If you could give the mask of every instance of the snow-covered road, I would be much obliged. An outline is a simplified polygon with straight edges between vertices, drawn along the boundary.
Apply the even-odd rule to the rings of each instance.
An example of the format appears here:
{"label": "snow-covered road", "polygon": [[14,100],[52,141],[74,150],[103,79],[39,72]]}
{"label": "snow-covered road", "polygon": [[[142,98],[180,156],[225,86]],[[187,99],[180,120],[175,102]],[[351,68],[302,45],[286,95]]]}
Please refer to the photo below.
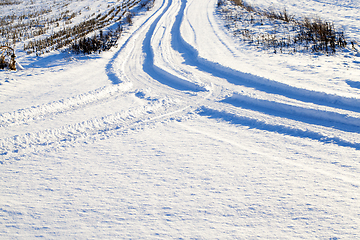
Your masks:
{"label": "snow-covered road", "polygon": [[[75,57],[66,53],[50,54],[32,62],[26,56],[21,60],[30,62],[22,72],[1,72],[0,99],[0,238],[9,239],[47,238],[148,239],[190,238],[203,239],[290,239],[294,238],[355,239],[360,237],[360,92],[358,82],[360,57],[350,51],[336,56],[322,56],[271,54],[256,49],[234,39],[224,26],[224,22],[216,14],[217,0],[156,0],[153,9],[136,17],[131,27],[112,51],[89,57]],[[347,20],[351,24],[352,37],[356,37],[355,25],[360,9],[356,5]],[[287,4],[290,10],[298,9],[295,0]],[[339,3],[332,5],[342,11],[345,6]],[[307,0],[307,6],[321,1]],[[331,18],[332,10],[323,14]]]}

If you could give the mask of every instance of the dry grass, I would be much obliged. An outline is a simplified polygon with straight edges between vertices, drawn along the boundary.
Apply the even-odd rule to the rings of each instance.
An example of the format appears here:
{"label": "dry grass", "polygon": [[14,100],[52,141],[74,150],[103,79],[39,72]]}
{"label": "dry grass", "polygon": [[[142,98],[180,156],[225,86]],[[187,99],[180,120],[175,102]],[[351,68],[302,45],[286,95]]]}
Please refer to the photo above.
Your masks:
{"label": "dry grass", "polygon": [[[228,0],[218,0],[218,6],[224,14],[229,26],[235,26],[234,34],[241,37],[250,43],[264,46],[266,48],[272,48],[276,54],[277,51],[284,52],[287,48],[289,52],[308,50],[315,52],[320,52],[328,54],[334,54],[336,50],[346,47],[347,43],[344,32],[337,30],[332,22],[326,21],[319,18],[302,18],[302,20],[296,20],[295,16],[288,13],[286,9],[279,11],[272,9],[263,10],[249,4],[242,0],[229,0],[236,6],[243,10],[242,15],[232,13],[227,9],[222,8]],[[255,29],[269,21],[273,21],[269,25],[273,26],[273,30],[260,33],[248,29]],[[237,28],[237,25],[246,26],[242,28]]]}
{"label": "dry grass", "polygon": [[6,46],[0,46],[0,69],[5,69],[16,70],[16,63],[15,58],[16,58],[14,50],[10,47]]}
{"label": "dry grass", "polygon": [[9,5],[19,4],[19,2],[18,1],[6,0],[0,0],[0,6]]}
{"label": "dry grass", "polygon": [[[70,46],[74,43],[93,35],[103,29],[110,28],[119,24],[131,24],[133,15],[129,14],[131,9],[138,6],[142,8],[150,9],[154,0],[127,0],[120,2],[122,0],[117,0],[108,5],[108,10],[101,14],[88,16],[83,22],[75,25],[72,23],[73,19],[83,13],[69,10],[53,14],[47,14],[52,12],[51,6],[46,6],[42,9],[32,8],[37,9],[20,16],[15,14],[2,16],[0,19],[0,45],[10,46],[14,47],[18,42],[24,42],[23,50],[29,54],[35,53],[38,56],[46,52],[57,50]],[[58,3],[59,8],[65,8],[71,1]],[[0,0],[0,3],[8,4],[15,1],[5,0]]]}
{"label": "dry grass", "polygon": [[[110,30],[105,32],[100,29],[99,34],[95,34],[91,37],[83,37],[79,38],[72,43],[70,47],[71,51],[77,54],[89,54],[108,50],[112,47],[116,45],[118,39],[121,35],[123,29],[122,25],[125,24],[132,25],[133,21],[134,13],[126,11],[127,12],[123,12],[121,16],[117,21],[119,21],[117,28],[114,30]],[[143,1],[139,3],[141,8],[146,8],[146,10],[150,10],[154,3],[154,0]],[[107,18],[99,17],[99,19],[105,20]],[[121,11],[116,11],[116,15]],[[124,18],[122,23],[120,20]],[[114,13],[115,11],[109,11]],[[128,5],[131,7],[132,5]]]}

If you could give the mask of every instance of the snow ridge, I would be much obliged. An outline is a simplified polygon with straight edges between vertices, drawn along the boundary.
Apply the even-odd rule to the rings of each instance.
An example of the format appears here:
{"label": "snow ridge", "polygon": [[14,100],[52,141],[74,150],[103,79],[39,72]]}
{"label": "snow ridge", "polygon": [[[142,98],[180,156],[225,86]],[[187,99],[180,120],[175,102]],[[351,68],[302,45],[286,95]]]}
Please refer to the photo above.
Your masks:
{"label": "snow ridge", "polygon": [[[216,102],[224,103],[240,110],[246,109],[273,117],[291,120],[321,128],[325,127],[344,132],[345,135],[358,133],[360,128],[360,99],[354,98],[349,98],[327,93],[298,88],[275,81],[239,71],[208,57],[201,56],[198,45],[187,42],[182,31],[182,25],[187,22],[196,39],[196,27],[192,25],[189,18],[188,7],[196,2],[190,2],[186,0],[165,0],[157,2],[155,9],[150,16],[144,17],[142,22],[137,25],[106,65],[106,74],[113,85],[104,87],[66,99],[59,100],[46,104],[0,114],[0,127],[5,128],[9,126],[28,124],[33,121],[59,115],[67,111],[74,111],[100,101],[104,102],[112,96],[146,84],[157,92],[171,91],[183,102],[175,108],[184,113],[195,112],[204,102],[212,106]],[[107,132],[106,129],[116,130],[120,123],[124,124],[134,110],[127,113],[115,113],[99,118],[89,118],[74,124],[69,124],[59,128],[45,130],[20,136],[9,137],[1,140],[2,154],[16,153],[21,149],[29,149],[35,146],[46,146],[51,145],[55,142],[60,143],[91,136],[95,132]],[[215,38],[209,38],[212,44],[224,46],[234,58],[236,54],[219,30],[213,17],[214,10],[209,10],[206,14],[206,23]],[[339,139],[299,129],[299,136],[305,136],[308,132],[311,139],[331,139],[324,142],[337,143],[342,146],[348,146],[358,148],[357,143],[351,141],[347,142]],[[134,108],[141,112],[135,119],[144,119],[147,114],[149,106],[145,104]],[[245,91],[236,91],[228,90],[241,87]],[[215,2],[203,4],[209,9]],[[163,104],[160,116],[166,115]],[[160,85],[155,86],[150,80],[156,80]],[[167,95],[165,99],[176,99]],[[215,115],[220,116],[222,111],[218,111]],[[229,116],[225,110],[224,119]],[[268,130],[272,123],[267,122]],[[170,38],[170,46],[166,40]],[[274,128],[278,128],[278,124],[274,124]],[[280,132],[293,132],[289,130]],[[158,104],[152,103],[153,107]],[[182,61],[181,65],[177,64]]]}
{"label": "snow ridge", "polygon": [[7,160],[14,158],[18,158],[27,152],[36,152],[51,148],[53,150],[60,147],[71,146],[76,143],[82,142],[85,143],[94,139],[98,136],[106,136],[108,137],[115,131],[127,129],[137,124],[151,119],[154,114],[158,115],[166,109],[171,107],[173,101],[167,99],[149,101],[147,105],[140,106],[129,110],[115,113],[99,118],[90,119],[82,122],[53,129],[48,129],[43,131],[32,133],[27,133],[21,136],[17,135],[9,138],[0,139],[0,155],[5,156]]}
{"label": "snow ridge", "polygon": [[347,139],[343,137],[334,136],[328,133],[309,129],[302,129],[297,127],[291,126],[287,126],[280,123],[277,124],[269,122],[263,121],[259,119],[242,116],[239,114],[229,112],[225,110],[218,110],[210,108],[204,106],[198,109],[198,113],[203,116],[216,119],[221,119],[230,123],[234,124],[267,131],[294,137],[306,138],[318,141],[327,144],[335,144],[339,146],[353,148],[360,151],[360,143],[356,142],[355,139]]}
{"label": "snow ridge", "polygon": [[[185,41],[180,32],[180,27],[183,20],[185,10],[187,2],[187,0],[181,0],[181,9],[176,17],[176,21],[172,30],[172,45],[174,49],[180,53],[185,60],[186,64],[197,67],[197,68],[209,73],[216,77],[222,78],[233,84],[238,85],[245,86],[249,88],[254,88],[260,91],[279,95],[305,102],[311,102],[316,104],[359,112],[360,112],[360,99],[348,98],[322,92],[311,91],[306,89],[302,89],[291,86],[285,84],[238,71],[214,61],[199,56],[199,51]],[[208,18],[209,23],[212,27],[213,31],[216,33],[216,29],[213,28],[214,23]],[[224,41],[220,38],[218,34],[214,35],[219,38],[219,42],[226,45]]]}
{"label": "snow ridge", "polygon": [[[173,88],[180,90],[199,91],[206,91],[206,89],[185,79],[176,76],[162,69],[154,64],[154,52],[151,43],[152,36],[154,35],[155,28],[159,21],[168,10],[173,3],[173,0],[168,0],[166,5],[161,14],[154,20],[147,33],[143,43],[143,51],[145,55],[145,58],[143,66],[143,70],[150,75],[150,76],[164,84],[166,84]],[[166,79],[166,81],[162,81],[162,79]]]}
{"label": "snow ridge", "polygon": [[46,118],[49,114],[57,114],[72,110],[75,108],[85,107],[85,105],[92,103],[96,101],[103,101],[117,93],[126,91],[131,88],[131,83],[126,83],[121,85],[107,86],[82,94],[73,97],[52,102],[47,104],[36,106],[31,107],[26,109],[20,109],[16,111],[5,113],[0,114],[0,127],[5,127],[11,125],[19,124],[23,124],[28,122],[42,118]]}

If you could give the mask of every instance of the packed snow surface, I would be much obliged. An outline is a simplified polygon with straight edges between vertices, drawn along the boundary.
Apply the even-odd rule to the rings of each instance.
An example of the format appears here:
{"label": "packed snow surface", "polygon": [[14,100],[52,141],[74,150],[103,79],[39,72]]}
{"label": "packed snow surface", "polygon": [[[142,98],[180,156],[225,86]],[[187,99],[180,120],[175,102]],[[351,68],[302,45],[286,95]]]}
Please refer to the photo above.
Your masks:
{"label": "packed snow surface", "polygon": [[[349,47],[331,56],[310,53],[276,54],[263,50],[234,38],[217,12],[217,0],[156,0],[153,8],[136,16],[115,47],[108,52],[90,55],[76,55],[63,51],[47,53],[39,57],[23,53],[19,45],[17,61],[24,67],[23,71],[0,71],[0,239],[61,239],[65,238],[90,239],[359,239],[360,233],[360,54]],[[349,38],[356,42],[360,40],[360,6],[358,1],[308,0],[267,1],[255,0],[251,4],[264,8],[288,9],[289,13],[318,16],[344,28]],[[105,11],[110,1],[79,1],[79,5],[70,2],[66,7],[80,8],[89,2],[89,11]],[[0,7],[6,9],[21,10],[21,5]],[[42,5],[47,1],[34,1]]]}

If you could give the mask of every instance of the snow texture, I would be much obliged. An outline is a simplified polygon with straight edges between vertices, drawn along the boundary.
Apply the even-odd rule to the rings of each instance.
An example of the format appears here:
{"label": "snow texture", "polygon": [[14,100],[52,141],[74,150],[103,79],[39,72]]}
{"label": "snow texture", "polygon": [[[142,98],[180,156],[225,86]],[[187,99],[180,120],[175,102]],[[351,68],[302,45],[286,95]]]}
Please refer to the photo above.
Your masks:
{"label": "snow texture", "polygon": [[[27,55],[17,45],[19,71],[0,70],[0,239],[7,239],[174,239],[360,239],[360,55],[351,46],[331,56],[310,53],[276,54],[261,50],[234,37],[217,10],[217,0],[156,0],[151,11],[141,11],[134,17],[132,25],[126,28],[116,47],[107,52],[85,56],[61,51],[53,51],[40,56]],[[263,8],[287,9],[289,13],[318,16],[346,29],[349,39],[360,41],[360,6],[358,1],[302,0],[273,1],[255,0],[251,4]],[[48,1],[78,11],[88,6],[88,14],[107,11],[108,1],[103,0],[64,4]],[[4,10],[20,13],[24,3],[0,6]],[[87,16],[84,12],[73,20],[75,24]],[[34,6],[40,8],[46,1],[37,0]]]}

